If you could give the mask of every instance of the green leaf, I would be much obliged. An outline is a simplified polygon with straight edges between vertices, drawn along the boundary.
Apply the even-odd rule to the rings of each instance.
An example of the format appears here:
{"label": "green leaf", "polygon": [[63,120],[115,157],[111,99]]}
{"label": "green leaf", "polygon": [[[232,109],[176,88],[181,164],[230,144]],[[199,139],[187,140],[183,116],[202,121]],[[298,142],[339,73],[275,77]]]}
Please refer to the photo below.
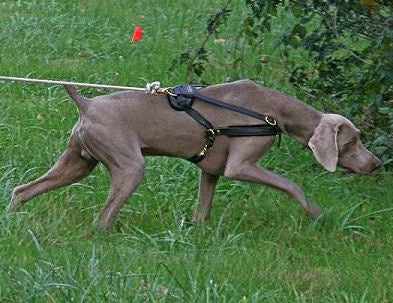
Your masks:
{"label": "green leaf", "polygon": [[301,6],[300,6],[296,4],[292,4],[291,7],[292,12],[295,17],[298,18],[302,15],[302,10]]}
{"label": "green leaf", "polygon": [[295,35],[293,35],[289,38],[289,42],[290,46],[291,46],[295,49],[297,49],[298,45],[299,37]]}
{"label": "green leaf", "polygon": [[343,60],[351,56],[351,54],[350,50],[343,48],[339,48],[330,55],[331,58],[335,60]]}
{"label": "green leaf", "polygon": [[380,155],[381,155],[385,152],[386,152],[388,148],[385,146],[379,146],[374,148],[376,153]]}
{"label": "green leaf", "polygon": [[378,109],[379,113],[387,115],[388,114],[393,113],[393,108],[386,107],[382,107]]}
{"label": "green leaf", "polygon": [[303,39],[306,35],[307,34],[307,30],[303,25],[297,24],[296,24],[293,29],[292,32],[293,34],[297,35],[301,38]]}

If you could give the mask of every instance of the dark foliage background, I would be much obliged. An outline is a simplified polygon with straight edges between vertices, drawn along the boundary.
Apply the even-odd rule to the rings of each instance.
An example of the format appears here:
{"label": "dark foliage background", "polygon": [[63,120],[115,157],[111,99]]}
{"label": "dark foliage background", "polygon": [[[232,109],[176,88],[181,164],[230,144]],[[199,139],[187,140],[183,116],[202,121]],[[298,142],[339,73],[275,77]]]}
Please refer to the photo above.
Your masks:
{"label": "dark foliage background", "polygon": [[[327,111],[342,113],[351,119],[360,127],[370,146],[383,160],[385,165],[393,165],[393,12],[393,1],[354,0],[340,1],[328,0],[306,1],[297,0],[293,1],[275,0],[271,1],[257,0],[244,0],[249,12],[243,19],[238,32],[232,36],[232,60],[234,66],[243,59],[240,52],[236,52],[241,38],[247,45],[257,47],[264,43],[265,36],[271,34],[272,22],[284,16],[290,16],[294,21],[289,30],[275,37],[275,47],[281,56],[280,60],[288,75],[290,83],[297,88],[297,96],[308,103],[321,106]],[[208,18],[205,38],[200,46],[184,50],[182,54],[174,59],[172,68],[182,62],[186,69],[186,81],[204,81],[203,73],[213,60],[206,43],[211,35],[219,36],[219,27],[225,27],[229,15],[234,13],[228,8],[232,1],[228,0],[223,7]],[[309,60],[298,60],[294,53],[301,50]]]}

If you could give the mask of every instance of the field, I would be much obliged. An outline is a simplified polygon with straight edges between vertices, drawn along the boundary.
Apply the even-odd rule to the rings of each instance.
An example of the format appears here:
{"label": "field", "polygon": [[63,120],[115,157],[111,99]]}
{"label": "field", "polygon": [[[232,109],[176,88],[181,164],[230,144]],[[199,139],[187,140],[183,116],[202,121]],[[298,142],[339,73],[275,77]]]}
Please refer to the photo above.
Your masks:
{"label": "field", "polygon": [[[8,214],[4,212],[13,188],[45,173],[63,151],[73,125],[78,118],[77,109],[60,86],[0,82],[0,302],[354,302],[393,302],[393,173],[384,168],[367,177],[350,174],[340,169],[334,174],[326,172],[313,158],[311,154],[290,138],[284,137],[280,148],[276,144],[260,162],[263,166],[280,173],[299,184],[310,199],[326,212],[323,220],[313,221],[305,217],[296,205],[283,194],[262,186],[221,179],[216,193],[211,221],[201,226],[189,224],[197,196],[198,169],[184,160],[158,157],[146,159],[146,178],[120,213],[113,230],[109,233],[101,233],[94,223],[106,197],[109,185],[105,168],[100,166],[87,178],[76,184],[42,195],[28,203],[16,213]],[[200,1],[52,0],[1,0],[0,5],[0,74],[136,86],[144,86],[146,82],[160,80],[163,85],[181,84],[185,76],[184,66],[167,73],[172,61],[186,47],[196,46],[204,39],[206,19],[225,1]],[[204,82],[217,83],[245,77],[296,96],[297,91],[289,85],[273,43],[269,40],[255,49],[244,45],[239,48],[245,59],[237,70],[233,70],[226,51],[240,21],[247,12],[242,1],[236,1],[230,6],[234,11],[218,37],[212,37],[208,47],[215,55],[206,72]],[[143,26],[144,36],[138,43],[130,45],[128,40],[135,25]],[[276,20],[272,34],[284,30],[289,19]],[[252,56],[265,56],[270,64],[254,66]],[[83,93],[92,96],[107,92],[84,88]],[[306,60],[303,54],[297,53],[298,60]],[[324,104],[313,104],[321,109]]]}

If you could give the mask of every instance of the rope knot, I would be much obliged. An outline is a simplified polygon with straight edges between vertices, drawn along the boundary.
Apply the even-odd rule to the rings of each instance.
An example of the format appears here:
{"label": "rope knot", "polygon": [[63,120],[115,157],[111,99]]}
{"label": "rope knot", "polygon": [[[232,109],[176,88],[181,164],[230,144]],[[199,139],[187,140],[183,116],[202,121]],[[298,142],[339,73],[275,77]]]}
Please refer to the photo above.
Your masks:
{"label": "rope knot", "polygon": [[153,81],[155,82],[147,83],[146,86],[146,92],[151,94],[153,95],[162,94],[169,95],[174,97],[178,96],[177,95],[171,92],[171,87],[167,87],[163,88],[160,87],[160,82],[158,81]]}
{"label": "rope knot", "polygon": [[155,82],[147,83],[146,86],[146,92],[149,93],[153,95],[158,95],[156,94],[160,93],[160,82],[158,81],[153,81]]}

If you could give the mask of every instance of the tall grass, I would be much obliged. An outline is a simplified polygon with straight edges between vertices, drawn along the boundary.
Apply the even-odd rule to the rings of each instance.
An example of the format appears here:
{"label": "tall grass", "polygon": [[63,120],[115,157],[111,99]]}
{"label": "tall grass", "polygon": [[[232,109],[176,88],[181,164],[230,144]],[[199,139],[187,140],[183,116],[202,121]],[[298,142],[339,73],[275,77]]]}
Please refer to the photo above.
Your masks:
{"label": "tall grass", "polygon": [[[111,233],[102,234],[93,224],[109,189],[106,170],[100,165],[91,176],[77,184],[45,194],[28,203],[16,214],[0,213],[0,302],[328,302],[391,302],[393,297],[392,271],[393,224],[392,213],[393,181],[391,173],[381,171],[369,177],[360,177],[340,171],[330,175],[317,165],[310,154],[286,137],[280,149],[276,146],[262,159],[261,164],[286,176],[303,187],[310,199],[321,206],[326,212],[324,219],[316,222],[308,220],[285,195],[261,186],[220,179],[216,195],[211,222],[199,227],[188,224],[197,195],[198,170],[184,160],[161,158],[147,158],[146,178],[121,212]],[[167,71],[174,57],[187,47],[197,45],[202,37],[207,16],[222,5],[224,1],[168,1],[128,1],[2,0],[0,4],[0,74],[144,86],[146,81],[159,80],[166,85],[182,83],[185,69],[177,68],[173,74]],[[76,108],[65,95],[62,88],[28,84],[0,83],[0,202],[4,207],[8,202],[13,187],[37,177],[51,166],[64,149],[71,129],[77,118]],[[266,41],[257,49],[242,45],[240,50],[246,58],[264,55],[272,62],[268,65],[254,66],[246,59],[239,68],[234,70],[226,51],[239,21],[246,12],[242,1],[235,1],[231,8],[234,12],[219,36],[223,40],[210,42],[209,47],[219,60],[212,62],[206,73],[206,82],[213,83],[247,76],[267,85],[296,94],[287,83],[285,74],[271,41]],[[144,27],[144,36],[140,42],[130,46],[128,39],[135,24]],[[285,23],[291,20],[277,19],[274,31],[285,30]],[[83,90],[88,95],[100,94],[105,91]]]}

